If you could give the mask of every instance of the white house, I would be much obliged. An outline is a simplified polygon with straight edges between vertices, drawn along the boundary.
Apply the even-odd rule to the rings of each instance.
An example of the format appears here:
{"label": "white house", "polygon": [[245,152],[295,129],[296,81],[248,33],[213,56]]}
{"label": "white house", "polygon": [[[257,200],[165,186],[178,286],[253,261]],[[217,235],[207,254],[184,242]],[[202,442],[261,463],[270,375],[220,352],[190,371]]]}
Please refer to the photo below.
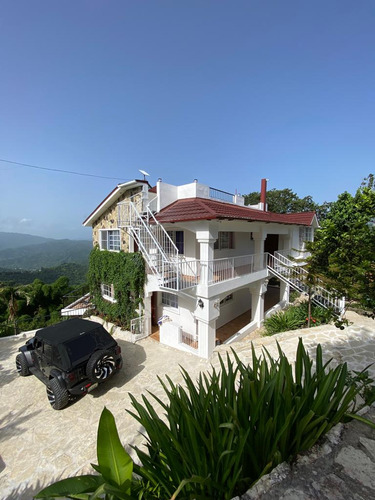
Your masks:
{"label": "white house", "polygon": [[[285,304],[288,299],[290,281],[280,269],[288,268],[288,256],[302,254],[306,240],[313,240],[314,229],[319,225],[313,212],[278,214],[267,211],[266,198],[266,182],[263,178],[260,205],[249,207],[245,206],[243,197],[211,188],[196,181],[180,186],[170,185],[159,180],[153,189],[146,181],[136,180],[118,185],[87,218],[82,224],[93,227],[93,243],[108,251],[141,251],[147,264],[147,278],[144,306],[137,326],[147,334],[158,331],[160,342],[208,358],[217,343],[230,342],[245,335],[261,325],[265,315],[265,300],[271,294],[266,290],[271,274],[279,278],[281,287],[272,290],[278,295],[269,304]],[[107,283],[102,286],[103,296],[114,301],[113,285]]]}

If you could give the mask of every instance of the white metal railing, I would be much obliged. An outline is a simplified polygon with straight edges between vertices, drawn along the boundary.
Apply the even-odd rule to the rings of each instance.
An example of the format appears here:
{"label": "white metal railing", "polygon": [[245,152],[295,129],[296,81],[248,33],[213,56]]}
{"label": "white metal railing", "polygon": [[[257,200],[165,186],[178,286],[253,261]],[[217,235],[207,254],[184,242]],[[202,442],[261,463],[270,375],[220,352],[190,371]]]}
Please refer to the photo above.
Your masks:
{"label": "white metal railing", "polygon": [[292,248],[288,249],[286,249],[275,251],[274,255],[281,260],[283,256],[284,257],[290,262],[290,256],[294,259],[299,259],[300,263],[306,260],[306,259],[310,254],[309,252]]}
{"label": "white metal railing", "polygon": [[[268,254],[268,268],[298,291],[308,293],[310,289],[310,287],[306,279],[308,275],[307,271],[302,267],[296,264],[292,261],[282,256],[278,257],[275,252],[276,255]],[[313,286],[313,295],[312,300],[317,304],[325,308],[332,308],[336,313],[341,314],[343,313],[345,306],[345,298],[340,298],[335,292],[331,292],[324,288],[322,280],[318,279],[317,278]]]}
{"label": "white metal railing", "polygon": [[214,188],[210,187],[209,190],[209,194],[210,198],[216,199],[227,202],[234,203],[235,196],[233,194]]}
{"label": "white metal railing", "polygon": [[194,349],[198,349],[198,335],[196,334],[192,334],[185,332],[181,329],[180,330],[180,343],[187,345],[192,348]]}
{"label": "white metal railing", "polygon": [[201,282],[209,285],[232,279],[259,271],[266,268],[266,259],[265,254],[259,254],[255,255],[250,255],[238,256],[230,258],[217,259],[208,261],[200,261],[201,269],[200,273],[201,275]]}
{"label": "white metal railing", "polygon": [[132,338],[133,342],[134,342],[143,338],[147,337],[149,333],[148,330],[148,322],[149,318],[145,315],[143,315],[136,318],[133,318],[130,323],[130,329],[132,336]]}
{"label": "white metal railing", "polygon": [[[118,227],[127,227],[139,246],[150,270],[158,277],[160,286],[167,289],[175,290],[179,290],[192,287],[198,284],[200,267],[196,260],[191,261],[180,255],[178,249],[169,235],[162,225],[158,222],[149,206],[145,207],[145,211],[141,214],[132,199],[118,203]],[[137,206],[142,206],[139,202]]]}

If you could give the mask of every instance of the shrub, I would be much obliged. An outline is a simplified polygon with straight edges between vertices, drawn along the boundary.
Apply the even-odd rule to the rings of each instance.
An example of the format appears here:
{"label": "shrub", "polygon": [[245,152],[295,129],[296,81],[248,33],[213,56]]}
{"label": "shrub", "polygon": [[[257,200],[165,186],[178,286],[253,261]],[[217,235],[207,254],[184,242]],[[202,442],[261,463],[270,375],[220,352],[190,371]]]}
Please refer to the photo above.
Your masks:
{"label": "shrub", "polygon": [[158,397],[152,396],[163,409],[166,418],[160,418],[148,398],[144,397],[141,404],[131,395],[134,412],[130,412],[145,430],[147,453],[136,447],[134,448],[143,466],[134,466],[135,472],[155,487],[160,486],[161,498],[169,498],[181,487],[181,498],[212,498],[229,499],[244,491],[264,474],[283,461],[310,447],[334,425],[344,418],[347,411],[354,410],[354,400],[359,389],[353,384],[347,384],[347,365],[343,364],[334,369],[329,369],[323,364],[321,346],[317,346],[315,363],[316,371],[312,369],[313,364],[300,339],[297,352],[294,377],[292,365],[279,347],[279,358],[276,362],[265,352],[264,358],[257,358],[252,348],[252,367],[244,365],[233,352],[235,363],[228,356],[226,366],[220,357],[221,372],[214,370],[209,374],[201,374],[196,386],[186,371],[182,371],[186,389],[167,379],[168,385],[161,381],[167,397],[167,403],[162,402]]}
{"label": "shrub", "polygon": [[264,320],[264,326],[266,331],[266,335],[271,335],[282,332],[292,330],[298,329],[304,325],[304,321],[295,314],[295,307],[291,307],[285,310],[277,312],[268,318]]}
{"label": "shrub", "polygon": [[[284,310],[276,313],[264,320],[264,326],[266,331],[265,335],[271,335],[308,326],[308,302],[304,302],[295,306],[291,306]],[[332,321],[335,317],[334,313],[330,309],[326,309],[320,306],[313,304],[311,306],[310,327],[326,324]]]}

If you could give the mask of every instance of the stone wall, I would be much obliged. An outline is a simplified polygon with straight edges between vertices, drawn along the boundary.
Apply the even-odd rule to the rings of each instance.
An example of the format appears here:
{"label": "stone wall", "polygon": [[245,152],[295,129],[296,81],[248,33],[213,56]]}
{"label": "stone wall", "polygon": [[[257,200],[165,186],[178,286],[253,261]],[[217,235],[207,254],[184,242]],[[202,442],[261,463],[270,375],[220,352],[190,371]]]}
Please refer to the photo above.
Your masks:
{"label": "stone wall", "polygon": [[[141,187],[136,187],[138,188],[131,189],[127,191],[116,200],[99,218],[95,220],[92,227],[93,231],[92,233],[94,246],[100,244],[100,229],[119,229],[117,225],[117,204],[122,201],[130,199],[133,196],[138,193],[141,193],[142,189]],[[121,249],[125,252],[129,252],[129,235],[124,228],[120,228],[121,245]],[[141,199],[141,196],[138,197]]]}

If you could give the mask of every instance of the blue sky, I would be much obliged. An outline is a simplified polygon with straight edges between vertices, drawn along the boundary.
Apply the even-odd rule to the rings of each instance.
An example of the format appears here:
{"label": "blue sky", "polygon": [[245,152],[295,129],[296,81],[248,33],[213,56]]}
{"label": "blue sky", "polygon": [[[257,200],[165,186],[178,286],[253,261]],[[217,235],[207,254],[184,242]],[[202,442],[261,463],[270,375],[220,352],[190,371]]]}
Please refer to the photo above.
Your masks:
{"label": "blue sky", "polygon": [[371,0],[280,1],[202,0],[79,0],[64,2],[41,0],[1,0],[0,20],[0,158],[45,167],[113,177],[119,180],[93,178],[33,169],[0,162],[0,231],[22,232],[60,238],[90,238],[90,231],[80,224],[118,182],[139,177],[138,169],[148,170],[153,185],[160,176],[165,182],[183,184],[197,178],[201,182],[220,189],[244,194],[259,189],[262,176],[269,178],[268,189],[289,187],[300,196],[311,195],[316,202],[333,201],[342,191],[354,192],[364,177],[375,170],[375,2]]}

